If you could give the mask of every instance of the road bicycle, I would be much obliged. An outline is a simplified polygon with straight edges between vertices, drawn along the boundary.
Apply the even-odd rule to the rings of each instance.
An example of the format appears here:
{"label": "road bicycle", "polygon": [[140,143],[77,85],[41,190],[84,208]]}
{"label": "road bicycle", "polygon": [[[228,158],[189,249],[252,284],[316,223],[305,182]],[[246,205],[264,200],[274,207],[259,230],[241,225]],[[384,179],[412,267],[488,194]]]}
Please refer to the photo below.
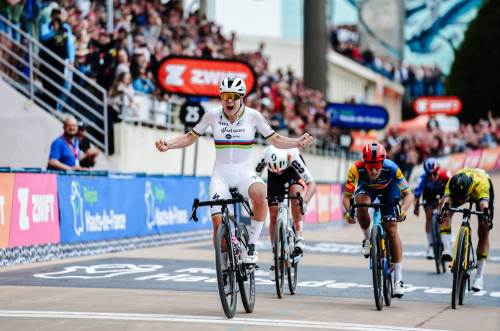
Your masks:
{"label": "road bicycle", "polygon": [[[258,265],[245,263],[249,238],[249,234],[244,223],[237,224],[237,204],[240,203],[246,210],[250,216],[253,216],[248,200],[241,195],[236,189],[229,189],[233,199],[218,199],[210,201],[200,202],[199,199],[194,199],[190,220],[198,221],[196,211],[198,207],[207,206],[221,206],[222,222],[217,229],[216,240],[216,266],[217,280],[220,298],[225,315],[229,318],[234,317],[236,311],[237,299],[237,293],[240,292],[240,294],[246,313],[252,313],[255,303],[255,284],[254,271],[258,269]],[[227,270],[222,270],[222,257],[221,255],[223,247],[227,247],[228,259]],[[226,294],[224,286],[224,276],[226,276],[230,286],[230,292]],[[234,216],[229,212],[228,205],[233,205]],[[232,232],[230,223],[234,223],[235,233]],[[238,284],[239,292],[238,290],[235,284]]]}
{"label": "road bicycle", "polygon": [[[444,260],[442,260],[442,251],[444,250],[444,246],[441,238],[440,229],[440,225],[438,221],[439,216],[438,214],[439,198],[432,203],[432,207],[433,213],[431,224],[431,232],[433,243],[434,260],[436,266],[437,274],[441,274],[441,269],[444,274],[446,271],[446,264]],[[415,213],[416,215],[416,210],[420,207],[420,203],[415,206]],[[426,205],[426,201],[424,200],[422,205]]]}
{"label": "road bicycle", "polygon": [[372,272],[374,296],[377,310],[382,310],[384,300],[387,307],[390,306],[392,298],[396,297],[393,293],[393,280],[394,268],[390,253],[390,244],[385,235],[381,221],[382,217],[379,209],[384,206],[392,206],[396,207],[396,216],[401,216],[400,200],[399,196],[394,198],[394,203],[389,203],[355,204],[354,195],[350,199],[350,206],[349,215],[355,215],[355,209],[361,207],[375,208],[372,216],[373,220],[373,225],[371,231],[370,258],[370,268]]}
{"label": "road bicycle", "polygon": [[472,245],[470,221],[471,215],[485,216],[485,220],[487,228],[490,229],[491,224],[489,218],[489,212],[487,208],[483,212],[471,210],[474,201],[470,201],[469,209],[462,209],[450,207],[448,202],[445,203],[440,216],[439,221],[441,223],[443,218],[446,217],[446,212],[449,211],[463,213],[463,219],[457,238],[452,262],[451,263],[451,271],[453,275],[452,298],[452,308],[455,309],[457,305],[463,305],[465,297],[466,281],[468,290],[470,292],[470,276],[472,272],[476,267],[476,256]]}
{"label": "road bicycle", "polygon": [[[269,199],[278,201],[278,214],[274,234],[273,249],[275,269],[275,277],[276,289],[278,297],[282,298],[284,293],[285,273],[288,277],[288,286],[291,295],[295,294],[297,289],[298,279],[299,262],[304,253],[301,250],[295,247],[295,232],[296,228],[295,223],[291,218],[290,204],[290,200],[297,199],[301,208],[303,200],[299,191],[296,197],[290,197],[288,194],[288,182],[285,185],[285,196],[267,197]],[[302,215],[305,213],[301,210]],[[288,202],[285,204],[285,199]]]}

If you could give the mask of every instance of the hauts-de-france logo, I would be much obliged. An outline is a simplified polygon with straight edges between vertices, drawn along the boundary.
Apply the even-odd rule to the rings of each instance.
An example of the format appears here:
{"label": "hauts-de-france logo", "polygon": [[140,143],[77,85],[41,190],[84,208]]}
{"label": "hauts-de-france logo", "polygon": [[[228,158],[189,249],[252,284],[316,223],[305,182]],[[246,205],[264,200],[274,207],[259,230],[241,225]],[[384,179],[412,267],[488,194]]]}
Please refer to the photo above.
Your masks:
{"label": "hauts-de-france logo", "polygon": [[75,232],[78,236],[82,233],[84,229],[83,214],[83,201],[82,197],[80,193],[80,184],[76,181],[72,181],[71,186],[71,201],[73,209],[74,217],[74,228]]}
{"label": "hauts-de-france logo", "polygon": [[71,186],[71,202],[73,207],[74,219],[74,228],[75,232],[79,237],[84,230],[84,220],[83,201],[90,204],[91,207],[93,204],[98,202],[98,191],[92,188],[83,187],[83,195],[81,194],[82,190],[78,181],[72,181]]}
{"label": "hauts-de-france logo", "polygon": [[162,202],[166,199],[166,193],[160,186],[156,186],[151,182],[147,181],[145,184],[145,192],[144,197],[147,210],[147,214],[146,223],[149,229],[151,229],[155,226],[165,226],[188,223],[188,211],[184,209],[180,209],[176,206],[168,206],[166,209],[161,207]]}
{"label": "hauts-de-france logo", "polygon": [[151,228],[156,224],[155,219],[155,195],[153,192],[152,186],[151,182],[147,181],[146,180],[145,187],[145,192],[144,196],[147,210],[147,214],[146,223],[149,229],[153,229]]}

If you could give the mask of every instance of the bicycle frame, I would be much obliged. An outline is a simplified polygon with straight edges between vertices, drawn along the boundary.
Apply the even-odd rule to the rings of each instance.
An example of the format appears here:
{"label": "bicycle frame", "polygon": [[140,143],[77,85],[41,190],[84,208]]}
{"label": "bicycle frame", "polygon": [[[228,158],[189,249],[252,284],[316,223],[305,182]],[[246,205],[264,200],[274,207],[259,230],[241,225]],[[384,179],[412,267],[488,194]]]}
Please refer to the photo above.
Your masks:
{"label": "bicycle frame", "polygon": [[[267,199],[274,199],[278,200],[278,211],[277,220],[282,220],[285,234],[285,250],[287,258],[286,261],[286,267],[290,268],[290,263],[293,268],[303,255],[303,254],[298,255],[291,259],[292,255],[290,250],[290,246],[288,240],[290,233],[294,237],[295,235],[291,226],[290,221],[291,210],[290,209],[290,200],[294,199],[298,199],[300,204],[302,203],[302,198],[298,192],[297,197],[289,197],[288,192],[288,185],[285,185],[286,188],[284,197],[267,197]],[[284,200],[287,200],[287,203],[285,204]],[[295,243],[295,237],[292,243]],[[275,244],[273,241],[273,249]]]}

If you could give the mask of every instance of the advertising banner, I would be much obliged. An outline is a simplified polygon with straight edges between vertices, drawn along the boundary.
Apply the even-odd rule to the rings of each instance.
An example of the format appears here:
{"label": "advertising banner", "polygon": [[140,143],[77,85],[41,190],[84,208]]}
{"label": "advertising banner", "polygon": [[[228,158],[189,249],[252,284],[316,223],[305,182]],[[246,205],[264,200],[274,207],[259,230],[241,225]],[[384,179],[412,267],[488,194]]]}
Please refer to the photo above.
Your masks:
{"label": "advertising banner", "polygon": [[153,234],[207,228],[212,227],[208,207],[198,209],[199,223],[188,221],[191,208],[194,198],[198,198],[202,201],[208,200],[209,178],[95,178],[60,176],[58,180],[61,222],[61,242],[65,243],[82,241],[110,239]]}
{"label": "advertising banner", "polygon": [[330,221],[330,184],[318,184],[316,191],[317,198],[318,216],[318,222],[326,222]]}
{"label": "advertising banner", "polygon": [[15,178],[15,174],[11,173],[0,173],[0,248],[4,248],[9,247],[9,241],[11,218],[12,204],[14,188]]}
{"label": "advertising banner", "polygon": [[330,220],[333,221],[342,220],[343,218],[342,195],[343,197],[342,190],[342,185],[338,184],[331,184],[330,187]]}
{"label": "advertising banner", "polygon": [[479,149],[477,150],[473,150],[470,152],[468,154],[464,164],[464,168],[477,168],[481,157],[482,152],[483,151]]}
{"label": "advertising banner", "polygon": [[438,114],[453,115],[457,115],[462,109],[462,103],[460,99],[456,97],[450,96],[444,97],[420,97],[415,100],[413,106],[415,112],[419,115],[433,115]]}
{"label": "advertising banner", "polygon": [[374,136],[367,134],[362,134],[358,132],[356,132],[352,131],[354,132],[351,132],[352,141],[353,139],[352,144],[349,149],[352,151],[360,151],[367,145],[373,143],[378,143],[378,140],[376,136]]}
{"label": "advertising banner", "polygon": [[331,113],[331,126],[372,130],[370,129],[383,129],[386,125],[389,119],[387,111],[383,107],[363,105],[348,104],[328,103],[326,111]]}
{"label": "advertising banner", "polygon": [[467,153],[459,153],[455,154],[451,154],[447,170],[449,170],[452,175],[454,175],[458,170],[462,169],[465,161],[467,157]]}
{"label": "advertising banner", "polygon": [[[315,192],[312,198],[308,204],[307,207],[307,211],[304,216],[304,222],[307,223],[317,223],[318,221],[318,215],[317,196],[317,192]],[[305,190],[304,193],[305,195]]]}
{"label": "advertising banner", "polygon": [[500,147],[495,147],[497,148],[489,149],[483,149],[481,157],[479,163],[478,168],[488,171],[495,169],[497,162],[500,158]]}
{"label": "advertising banner", "polygon": [[219,89],[219,85],[223,79],[229,76],[241,78],[245,82],[248,94],[253,90],[256,80],[256,76],[251,66],[245,62],[236,60],[205,59],[177,56],[169,56],[162,61],[159,66],[156,74],[157,80],[161,87],[168,92],[177,94],[197,96],[220,97]]}
{"label": "advertising banner", "polygon": [[14,194],[13,195],[9,247],[43,244],[48,243],[56,243],[60,241],[59,216],[57,177],[55,174],[41,174],[19,173],[15,176]]}

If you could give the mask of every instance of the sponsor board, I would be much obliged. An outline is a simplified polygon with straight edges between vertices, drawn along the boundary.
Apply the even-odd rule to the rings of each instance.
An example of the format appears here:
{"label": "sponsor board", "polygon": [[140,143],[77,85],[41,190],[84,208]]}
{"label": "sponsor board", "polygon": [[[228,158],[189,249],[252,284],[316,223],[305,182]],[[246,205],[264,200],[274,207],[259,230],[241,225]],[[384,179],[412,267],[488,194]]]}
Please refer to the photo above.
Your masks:
{"label": "sponsor board", "polygon": [[209,180],[205,178],[90,178],[82,177],[62,176],[58,178],[61,224],[61,242],[65,243],[95,240],[103,240],[170,232],[174,232],[206,228],[211,226],[208,207],[200,208],[198,212],[200,222],[187,222],[193,199],[197,197],[203,201],[208,200],[208,188]]}
{"label": "sponsor board", "polygon": [[429,115],[441,114],[450,115],[456,115],[460,112],[462,108],[462,104],[460,99],[456,97],[450,97],[420,97],[415,100],[413,106],[415,111],[419,116],[424,114]]}
{"label": "sponsor board", "polygon": [[478,149],[479,150],[473,150],[467,153],[467,157],[464,163],[464,168],[477,168],[481,158],[482,150]]}
{"label": "sponsor board", "polygon": [[10,229],[9,247],[56,243],[60,241],[59,217],[57,178],[56,174],[40,174],[18,173],[15,177],[14,191],[12,205],[12,211]]}
{"label": "sponsor board", "polygon": [[453,175],[459,170],[462,169],[468,154],[466,153],[458,153],[456,154],[452,154],[450,157],[447,170]]}
{"label": "sponsor board", "polygon": [[220,97],[218,86],[224,78],[231,76],[240,78],[245,82],[247,89],[247,94],[253,90],[256,80],[256,76],[251,66],[245,62],[234,60],[204,59],[175,56],[169,56],[161,62],[156,73],[157,80],[160,86],[169,93],[197,96]]}
{"label": "sponsor board", "polygon": [[382,107],[376,106],[345,104],[331,103],[327,105],[326,112],[331,113],[331,126],[352,128],[365,129],[383,129],[387,124],[389,117],[387,111]]}
{"label": "sponsor board", "polygon": [[[304,222],[307,223],[317,223],[318,221],[318,195],[316,191],[307,206],[307,211],[304,216]],[[306,192],[306,190],[305,189],[304,192],[304,196]]]}
{"label": "sponsor board", "polygon": [[15,174],[11,173],[2,173],[0,176],[0,248],[9,247],[9,240],[11,219],[12,205],[13,196],[15,179]]}
{"label": "sponsor board", "polygon": [[342,186],[339,184],[331,184],[330,187],[330,220],[333,221],[343,220],[343,216],[342,195]]}
{"label": "sponsor board", "polygon": [[484,149],[482,150],[482,154],[479,163],[478,168],[482,169],[486,171],[494,170],[497,163],[500,159],[500,147],[495,147],[497,148],[489,149]]}
{"label": "sponsor board", "polygon": [[330,221],[330,184],[318,184],[316,191],[317,196],[318,216],[318,222],[326,222]]}

